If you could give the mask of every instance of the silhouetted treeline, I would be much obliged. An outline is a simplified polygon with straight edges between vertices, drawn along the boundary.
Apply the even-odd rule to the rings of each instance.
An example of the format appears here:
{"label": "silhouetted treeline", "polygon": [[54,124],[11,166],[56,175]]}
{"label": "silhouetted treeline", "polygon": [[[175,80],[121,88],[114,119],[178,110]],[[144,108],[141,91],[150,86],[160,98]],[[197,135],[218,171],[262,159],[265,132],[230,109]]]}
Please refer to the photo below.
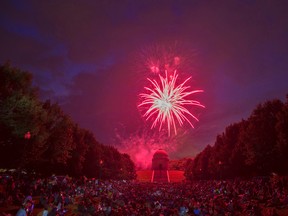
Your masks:
{"label": "silhouetted treeline", "polygon": [[186,177],[192,180],[203,179],[216,179],[240,177],[263,176],[274,174],[288,175],[288,94],[285,102],[276,99],[257,106],[248,119],[228,126],[222,134],[217,136],[214,146],[208,145],[203,151],[196,156],[194,160],[188,160],[185,172]]}
{"label": "silhouetted treeline", "polygon": [[169,161],[169,169],[172,170],[176,170],[185,171],[187,162],[189,160],[191,160],[191,158],[189,158],[185,157],[185,158],[170,160]]}
{"label": "silhouetted treeline", "polygon": [[104,145],[97,142],[92,133],[85,129],[81,128],[76,124],[72,120],[61,108],[57,103],[52,103],[49,101],[41,102],[37,94],[37,90],[32,85],[32,73],[24,72],[7,64],[0,66],[0,168],[15,168],[32,170],[46,174],[56,174],[83,175],[91,177],[118,179],[131,179],[135,178],[135,171],[134,164],[131,160],[129,155],[120,153],[113,147]]}

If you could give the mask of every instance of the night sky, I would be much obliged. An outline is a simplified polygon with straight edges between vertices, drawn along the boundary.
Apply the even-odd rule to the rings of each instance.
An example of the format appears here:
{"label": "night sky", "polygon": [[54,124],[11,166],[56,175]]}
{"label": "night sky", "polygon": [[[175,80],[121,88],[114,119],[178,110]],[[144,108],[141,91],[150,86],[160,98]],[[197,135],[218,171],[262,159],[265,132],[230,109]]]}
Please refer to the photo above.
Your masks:
{"label": "night sky", "polygon": [[137,107],[140,93],[147,82],[142,51],[149,53],[150,48],[160,45],[176,47],[189,64],[183,77],[192,76],[191,89],[204,89],[204,92],[196,96],[207,108],[194,110],[201,121],[195,123],[195,129],[184,126],[185,133],[172,157],[194,156],[209,144],[213,145],[217,134],[222,133],[229,124],[237,122],[248,117],[257,104],[277,98],[284,102],[288,89],[288,1],[242,0],[237,1],[167,0],[114,0],[83,0],[32,1],[13,0],[0,2],[0,63],[10,60],[12,65],[31,72],[34,76],[34,84],[40,88],[41,99],[59,103],[66,113],[82,127],[90,130],[95,134],[95,138],[102,143],[117,146],[115,131],[120,131],[124,137],[130,136],[146,124],[141,117]]}

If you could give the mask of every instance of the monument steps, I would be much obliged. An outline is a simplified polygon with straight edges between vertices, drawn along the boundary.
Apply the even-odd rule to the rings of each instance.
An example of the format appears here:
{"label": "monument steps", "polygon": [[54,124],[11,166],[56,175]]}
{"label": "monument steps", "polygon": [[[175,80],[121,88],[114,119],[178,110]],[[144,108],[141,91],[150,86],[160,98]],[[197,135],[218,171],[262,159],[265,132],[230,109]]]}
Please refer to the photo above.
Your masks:
{"label": "monument steps", "polygon": [[153,182],[156,183],[154,182],[161,183],[168,183],[169,181],[168,173],[167,170],[154,170],[154,175]]}
{"label": "monument steps", "polygon": [[[153,170],[140,170],[138,171],[137,172],[137,181],[142,182],[155,182],[153,178]],[[169,180],[171,181],[167,181],[172,183],[185,181],[184,171],[172,170],[168,170],[169,176]],[[155,173],[154,174],[155,176]]]}
{"label": "monument steps", "polygon": [[152,166],[151,170],[147,170],[137,171],[137,180],[141,182],[145,182],[164,183],[177,182],[181,182],[185,180],[184,171],[173,170],[169,170],[169,159],[168,155],[166,151],[162,149],[158,149],[154,154],[152,160]]}

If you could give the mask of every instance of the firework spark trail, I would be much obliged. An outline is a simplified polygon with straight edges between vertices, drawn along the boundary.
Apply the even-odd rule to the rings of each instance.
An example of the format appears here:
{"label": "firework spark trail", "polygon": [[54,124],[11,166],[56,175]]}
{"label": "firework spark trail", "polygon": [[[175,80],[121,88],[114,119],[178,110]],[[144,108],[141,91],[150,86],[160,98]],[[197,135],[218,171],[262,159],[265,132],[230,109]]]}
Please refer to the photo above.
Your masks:
{"label": "firework spark trail", "polygon": [[173,126],[175,134],[177,134],[176,125],[176,120],[181,127],[186,120],[193,129],[194,127],[190,120],[188,119],[187,115],[193,118],[194,120],[199,121],[197,117],[192,114],[185,106],[190,105],[202,107],[206,107],[199,102],[199,101],[187,99],[186,98],[191,95],[199,92],[203,92],[203,90],[199,90],[189,91],[190,86],[184,86],[192,77],[187,78],[184,82],[177,86],[176,83],[178,75],[175,69],[173,76],[172,74],[169,78],[166,70],[165,74],[165,78],[159,75],[160,81],[160,85],[156,80],[152,80],[148,78],[149,82],[152,84],[153,88],[145,87],[145,89],[149,92],[140,94],[140,97],[144,99],[137,107],[148,107],[147,111],[145,112],[144,117],[148,120],[154,117],[155,119],[151,127],[152,128],[156,127],[157,124],[159,124],[159,132],[161,129],[163,124],[167,123],[168,131],[169,136],[171,128]]}

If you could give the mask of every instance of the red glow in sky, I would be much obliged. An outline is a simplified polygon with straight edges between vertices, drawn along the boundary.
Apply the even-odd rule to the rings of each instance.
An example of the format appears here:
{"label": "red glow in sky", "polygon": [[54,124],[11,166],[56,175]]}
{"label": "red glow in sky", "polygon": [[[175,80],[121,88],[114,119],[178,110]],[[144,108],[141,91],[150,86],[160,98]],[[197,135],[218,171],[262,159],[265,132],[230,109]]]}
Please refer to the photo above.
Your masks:
{"label": "red glow in sky", "polygon": [[148,128],[142,129],[136,132],[130,134],[128,137],[121,133],[117,131],[117,143],[119,143],[118,148],[121,152],[129,154],[131,158],[134,162],[138,168],[143,169],[150,168],[153,155],[158,149],[164,149],[170,156],[177,151],[178,147],[181,145],[182,137],[186,135],[182,132],[184,131],[179,132],[177,136],[172,136],[168,137],[167,134],[163,130],[162,132],[154,131]]}
{"label": "red glow in sky", "polygon": [[[139,112],[139,94],[147,83],[146,77],[159,81],[159,73],[165,78],[164,70],[168,70],[168,78],[176,69],[179,76],[177,81],[192,76],[189,82],[192,89],[204,89],[205,93],[193,95],[207,108],[199,108],[199,115],[195,115],[201,121],[193,123],[196,129],[191,129],[186,119],[187,127],[179,127],[177,119],[177,133],[187,128],[187,133],[181,149],[176,153],[180,156],[194,156],[209,144],[213,145],[218,134],[222,133],[229,124],[245,119],[258,103],[277,98],[284,100],[287,93],[288,67],[288,29],[287,20],[288,1],[234,1],[228,0],[220,1],[193,1],[189,0],[179,1],[125,1],[66,0],[62,1],[0,1],[0,63],[10,60],[12,65],[33,73],[33,83],[39,87],[41,98],[57,102],[72,119],[82,127],[92,131],[99,142],[109,145],[119,145],[115,140],[115,129],[125,125],[126,139],[143,125],[143,119]],[[144,49],[142,55],[138,55],[140,49]],[[171,125],[171,137],[175,133]],[[194,114],[196,110],[189,111]],[[137,60],[134,56],[140,56]],[[159,126],[158,122],[155,132]]]}

